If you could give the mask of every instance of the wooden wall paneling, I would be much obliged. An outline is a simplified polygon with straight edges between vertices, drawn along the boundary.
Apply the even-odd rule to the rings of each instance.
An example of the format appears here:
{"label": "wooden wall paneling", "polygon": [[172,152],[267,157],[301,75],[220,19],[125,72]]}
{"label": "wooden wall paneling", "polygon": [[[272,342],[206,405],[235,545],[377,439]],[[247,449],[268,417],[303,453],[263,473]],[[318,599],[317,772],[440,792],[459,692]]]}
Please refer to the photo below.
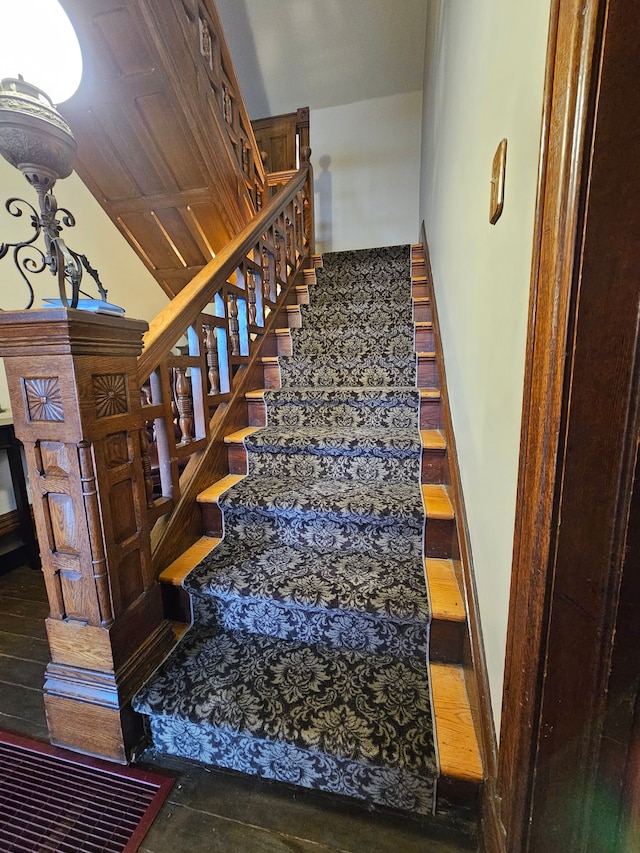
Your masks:
{"label": "wooden wall paneling", "polygon": [[267,172],[274,173],[296,170],[296,153],[310,146],[310,132],[309,107],[299,108],[296,112],[254,120],[252,124],[259,151],[267,156],[264,160]]}
{"label": "wooden wall paneling", "polygon": [[[640,606],[638,584],[626,584],[631,599],[620,608],[620,588],[625,588],[625,557],[638,437],[638,334],[640,261],[637,238],[640,216],[636,189],[640,180],[640,98],[635,81],[639,73],[636,45],[640,34],[636,3],[629,0],[556,1],[552,5],[532,283],[517,515],[500,752],[499,783],[509,850],[624,850],[611,832],[597,834],[595,823],[620,812],[620,792],[625,770],[611,757],[627,749],[611,749],[611,732],[632,742],[634,697],[637,693],[637,646],[624,648],[626,608]],[[612,776],[617,777],[606,812],[599,797]],[[616,671],[616,641],[618,655],[633,654],[633,666]],[[614,693],[627,710],[613,712]]]}
{"label": "wooden wall paneling", "polygon": [[[244,146],[252,147],[254,141],[221,32],[216,34],[217,60],[210,66],[202,51],[200,21],[212,21],[211,11],[199,4],[131,0],[124,4],[111,0],[64,0],[64,5],[79,35],[86,65],[80,90],[61,108],[71,124],[78,143],[78,173],[170,297],[174,295],[254,215],[256,190],[263,180],[262,166],[235,151],[222,115],[223,107],[212,81],[216,74],[223,75],[235,92],[236,112]],[[201,218],[192,211],[203,211]]]}
{"label": "wooden wall paneling", "polygon": [[260,151],[266,154],[264,161],[267,172],[277,172],[296,169],[296,148],[297,116],[295,112],[263,119],[254,120],[252,124],[257,143]]}

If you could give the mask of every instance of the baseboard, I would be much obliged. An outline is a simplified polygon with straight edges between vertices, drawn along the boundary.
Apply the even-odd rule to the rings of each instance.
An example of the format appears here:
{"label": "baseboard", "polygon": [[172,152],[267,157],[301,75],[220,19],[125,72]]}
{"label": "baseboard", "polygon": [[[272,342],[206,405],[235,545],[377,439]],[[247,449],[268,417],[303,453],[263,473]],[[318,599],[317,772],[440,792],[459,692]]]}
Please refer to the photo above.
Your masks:
{"label": "baseboard", "polygon": [[482,792],[481,815],[481,823],[479,835],[479,847],[480,853],[506,853],[506,834],[500,818],[500,802],[496,790],[495,780],[488,780]]}
{"label": "baseboard", "polygon": [[454,543],[458,579],[462,587],[467,611],[467,630],[465,639],[464,662],[467,690],[473,718],[480,746],[485,776],[482,796],[481,813],[483,844],[487,853],[502,853],[505,849],[504,834],[499,815],[499,801],[496,796],[497,764],[497,743],[490,698],[490,692],[479,611],[478,598],[474,575],[470,539],[465,510],[458,458],[447,390],[446,373],[429,252],[424,225],[422,222],[421,243],[424,255],[424,273],[431,306],[436,355],[440,373],[442,407],[449,460],[450,496],[455,510],[457,535]]}

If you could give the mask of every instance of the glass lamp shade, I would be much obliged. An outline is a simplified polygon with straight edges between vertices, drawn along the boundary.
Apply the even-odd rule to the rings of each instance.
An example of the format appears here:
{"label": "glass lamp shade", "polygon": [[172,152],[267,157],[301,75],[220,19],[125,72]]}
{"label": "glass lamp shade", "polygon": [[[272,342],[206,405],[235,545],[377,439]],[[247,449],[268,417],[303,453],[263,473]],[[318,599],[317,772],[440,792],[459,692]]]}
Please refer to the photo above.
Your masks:
{"label": "glass lamp shade", "polygon": [[79,86],[82,75],[82,57],[79,42],[69,19],[58,0],[6,0],[2,4],[2,24],[0,28],[0,78],[22,78],[45,92],[54,104],[59,104],[70,98]]}

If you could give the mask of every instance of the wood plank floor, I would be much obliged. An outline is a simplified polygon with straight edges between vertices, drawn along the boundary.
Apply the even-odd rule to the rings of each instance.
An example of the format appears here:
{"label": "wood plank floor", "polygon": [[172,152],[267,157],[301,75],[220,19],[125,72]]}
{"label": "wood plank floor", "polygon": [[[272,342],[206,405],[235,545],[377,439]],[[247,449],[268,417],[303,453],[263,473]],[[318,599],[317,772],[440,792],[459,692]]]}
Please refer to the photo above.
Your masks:
{"label": "wood plank floor", "polygon": [[[203,767],[183,760],[156,756],[150,749],[141,755],[140,764],[174,776],[176,780],[173,790],[140,848],[141,853],[191,853],[196,850],[211,853],[346,853],[456,853],[477,848],[460,827],[424,818],[414,818],[385,811],[369,809],[360,803],[222,770]],[[41,573],[22,567],[0,575],[0,728],[47,741],[47,732],[42,693],[45,666],[49,658],[44,623],[48,610]]]}

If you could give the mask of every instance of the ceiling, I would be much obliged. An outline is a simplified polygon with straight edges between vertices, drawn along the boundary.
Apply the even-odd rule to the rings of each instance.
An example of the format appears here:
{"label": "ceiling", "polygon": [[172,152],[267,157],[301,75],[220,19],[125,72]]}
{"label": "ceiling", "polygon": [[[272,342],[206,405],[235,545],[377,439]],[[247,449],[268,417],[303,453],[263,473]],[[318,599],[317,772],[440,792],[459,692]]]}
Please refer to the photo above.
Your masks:
{"label": "ceiling", "polygon": [[427,6],[428,0],[216,0],[240,85],[251,118],[255,119],[294,111],[303,106],[318,109],[422,89]]}

